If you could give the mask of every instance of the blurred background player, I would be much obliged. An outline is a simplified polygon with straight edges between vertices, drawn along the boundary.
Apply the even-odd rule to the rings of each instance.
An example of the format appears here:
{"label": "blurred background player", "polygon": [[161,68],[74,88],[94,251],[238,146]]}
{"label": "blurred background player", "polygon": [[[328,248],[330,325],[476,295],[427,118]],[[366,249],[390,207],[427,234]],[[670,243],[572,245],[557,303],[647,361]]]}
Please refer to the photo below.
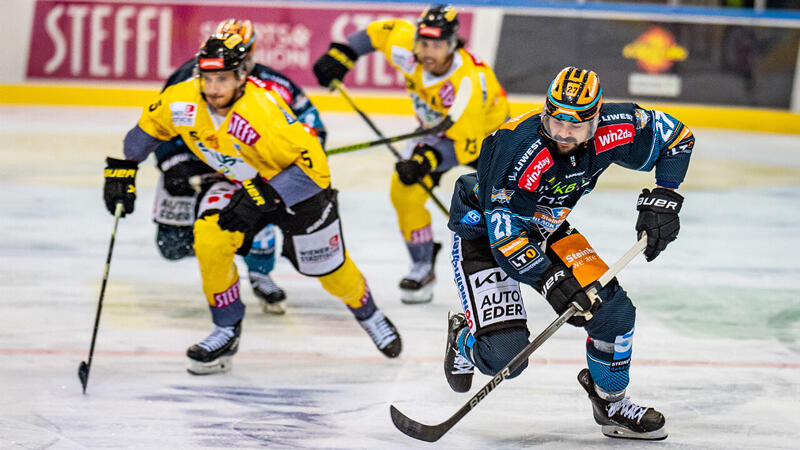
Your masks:
{"label": "blurred background player", "polygon": [[[194,222],[197,197],[196,187],[191,184],[190,179],[196,183],[198,179],[220,176],[217,172],[199,159],[187,148],[181,137],[177,137],[161,144],[155,151],[158,167],[161,172],[155,198],[154,220],[157,224],[156,244],[163,257],[172,260],[194,255],[192,226]],[[250,20],[227,19],[218,25],[216,32],[239,34],[247,51],[246,63],[250,75],[260,79],[267,88],[280,94],[299,121],[313,128],[324,148],[326,131],[316,108],[300,88],[286,76],[264,65],[254,63],[253,57],[257,36]],[[269,275],[275,265],[275,234],[273,225],[268,225],[254,235],[249,250],[244,258],[248,268],[249,280],[264,312],[274,314],[285,314],[285,293],[275,283]],[[193,77],[197,59],[192,58],[179,67],[168,79],[163,89]]]}
{"label": "blurred background player", "polygon": [[598,292],[603,303],[592,302],[583,290],[609,269],[582,235],[565,220],[580,198],[591,191],[602,173],[612,164],[640,171],[655,171],[656,188],[642,190],[636,209],[640,212],[634,230],[647,233],[646,260],[651,261],[677,237],[682,196],[674,191],[684,179],[694,143],[693,133],[676,118],[660,111],[644,109],[633,103],[603,103],[603,93],[596,73],[571,66],[563,69],[550,84],[543,112],[532,111],[509,121],[484,141],[477,172],[460,176],[452,200],[449,226],[453,233],[452,255],[455,278],[464,312],[449,317],[444,372],[450,387],[457,392],[469,391],[475,365],[484,374],[494,375],[528,344],[527,318],[518,283],[535,286],[559,315],[574,303],[581,311],[568,322],[586,329],[586,354],[588,369],[581,370],[577,378],[591,400],[595,419],[607,436],[642,439],[662,439],[667,436],[663,414],[653,409],[636,405],[624,394],[628,385],[636,309],[615,278]]}
{"label": "blurred background player", "polygon": [[153,103],[144,109],[138,123],[124,138],[124,159],[107,158],[104,198],[109,212],[122,201],[125,214],[132,213],[136,196],[135,177],[138,164],[162,143],[179,135],[193,154],[225,177],[206,180],[199,196],[197,217],[193,224],[194,248],[201,274],[203,288],[215,327],[209,336],[187,350],[190,374],[205,374],[228,370],[238,348],[245,308],[240,296],[238,272],[233,260],[237,251],[247,244],[248,236],[260,231],[268,222],[279,226],[284,237],[282,253],[301,274],[318,278],[324,289],[345,303],[379,350],[390,358],[398,356],[402,348],[401,338],[394,326],[376,305],[364,278],[346,251],[339,218],[336,192],[331,186],[327,159],[313,128],[298,121],[282,97],[257,78],[248,77],[248,48],[241,35],[234,33],[218,33],[208,38],[197,54],[197,77],[166,88]]}
{"label": "blurred background player", "polygon": [[410,271],[400,282],[401,296],[403,303],[424,303],[432,300],[435,277],[434,266],[436,254],[441,246],[433,241],[430,212],[424,207],[429,195],[417,183],[421,181],[430,187],[437,185],[443,173],[459,164],[475,166],[482,139],[491,133],[508,118],[509,108],[505,92],[490,67],[463,48],[465,41],[458,36],[459,23],[456,10],[452,6],[434,5],[425,10],[415,25],[400,19],[377,21],[347,37],[347,43],[332,43],[328,52],[320,57],[312,68],[321,86],[329,86],[332,80],[342,80],[359,57],[377,50],[383,54],[393,67],[404,75],[418,121],[423,128],[434,127],[449,117],[453,124],[445,133],[425,136],[408,144],[403,153],[404,160],[397,163],[391,182],[390,195],[412,262]]}

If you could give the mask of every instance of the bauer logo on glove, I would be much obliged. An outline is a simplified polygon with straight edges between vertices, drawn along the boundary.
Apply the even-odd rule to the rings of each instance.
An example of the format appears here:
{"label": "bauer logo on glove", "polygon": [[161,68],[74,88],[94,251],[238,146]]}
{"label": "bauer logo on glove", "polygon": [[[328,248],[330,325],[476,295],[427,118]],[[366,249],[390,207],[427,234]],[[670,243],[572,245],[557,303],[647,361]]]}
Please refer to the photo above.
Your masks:
{"label": "bauer logo on glove", "polygon": [[115,214],[116,204],[120,202],[123,204],[123,208],[122,217],[134,211],[134,206],[136,195],[135,179],[138,167],[138,163],[135,161],[119,159],[108,157],[106,160],[106,167],[104,171],[105,184],[104,187],[104,199],[107,209],[111,214]]}
{"label": "bauer logo on glove", "polygon": [[234,193],[229,203],[220,213],[218,225],[224,230],[242,232],[246,233],[261,230],[270,220],[270,216],[276,212],[281,201],[280,197],[273,187],[259,176],[243,181],[243,187]]}

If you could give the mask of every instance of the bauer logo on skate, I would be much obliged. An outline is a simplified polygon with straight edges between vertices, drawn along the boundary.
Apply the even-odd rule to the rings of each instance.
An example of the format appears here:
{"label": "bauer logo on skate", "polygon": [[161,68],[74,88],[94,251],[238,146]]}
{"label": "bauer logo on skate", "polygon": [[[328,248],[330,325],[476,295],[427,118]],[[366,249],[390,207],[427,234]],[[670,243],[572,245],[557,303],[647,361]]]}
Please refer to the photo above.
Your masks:
{"label": "bauer logo on skate", "polygon": [[518,186],[534,193],[538,187],[542,177],[542,174],[555,165],[548,149],[546,148],[537,154],[525,170],[519,179]]}
{"label": "bauer logo on skate", "polygon": [[240,298],[239,279],[229,288],[225,291],[220,293],[214,293],[214,299],[215,303],[214,307],[219,308],[223,308],[229,306]]}
{"label": "bauer logo on skate", "polygon": [[616,125],[611,125],[598,128],[595,139],[595,143],[596,153],[598,154],[614,148],[621,145],[631,143],[633,140],[635,133],[634,124],[618,124]]}
{"label": "bauer logo on skate", "polygon": [[247,145],[253,145],[260,139],[260,135],[253,129],[249,122],[237,113],[233,113],[231,117],[227,132]]}

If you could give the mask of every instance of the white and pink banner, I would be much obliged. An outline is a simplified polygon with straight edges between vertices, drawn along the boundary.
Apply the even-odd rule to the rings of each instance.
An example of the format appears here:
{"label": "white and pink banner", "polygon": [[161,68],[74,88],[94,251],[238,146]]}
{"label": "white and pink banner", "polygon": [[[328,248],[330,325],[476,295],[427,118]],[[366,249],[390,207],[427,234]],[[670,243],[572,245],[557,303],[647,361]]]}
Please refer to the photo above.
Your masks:
{"label": "white and pink banner", "polygon": [[[26,74],[28,80],[164,81],[175,68],[194,55],[205,38],[213,32],[220,21],[232,17],[252,20],[257,34],[256,60],[284,73],[304,87],[317,87],[311,69],[316,59],[326,51],[331,41],[344,41],[348,34],[363,28],[374,20],[399,17],[414,21],[424,7],[416,9],[379,9],[353,4],[353,8],[329,8],[319,5],[277,6],[229,3],[166,3],[158,2],[37,0],[31,30],[31,43]],[[361,59],[345,80],[352,87],[375,89],[401,89],[404,85],[402,78],[378,53]],[[460,18],[462,36],[469,37],[474,16],[469,12],[462,12]]]}

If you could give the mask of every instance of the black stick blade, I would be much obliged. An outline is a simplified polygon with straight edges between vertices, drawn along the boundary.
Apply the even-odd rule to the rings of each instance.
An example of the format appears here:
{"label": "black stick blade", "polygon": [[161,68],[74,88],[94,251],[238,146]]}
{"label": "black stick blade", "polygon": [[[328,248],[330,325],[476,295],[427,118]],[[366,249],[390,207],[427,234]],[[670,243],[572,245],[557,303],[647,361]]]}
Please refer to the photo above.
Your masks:
{"label": "black stick blade", "polygon": [[83,360],[80,364],[78,371],[78,376],[82,385],[83,390],[83,394],[85,394],[86,389],[88,381],[89,371],[89,367]]}
{"label": "black stick blade", "polygon": [[390,405],[390,413],[392,421],[398,430],[411,437],[420,440],[428,442],[434,442],[441,438],[450,428],[453,425],[446,422],[435,426],[426,425],[409,418],[392,405]]}

